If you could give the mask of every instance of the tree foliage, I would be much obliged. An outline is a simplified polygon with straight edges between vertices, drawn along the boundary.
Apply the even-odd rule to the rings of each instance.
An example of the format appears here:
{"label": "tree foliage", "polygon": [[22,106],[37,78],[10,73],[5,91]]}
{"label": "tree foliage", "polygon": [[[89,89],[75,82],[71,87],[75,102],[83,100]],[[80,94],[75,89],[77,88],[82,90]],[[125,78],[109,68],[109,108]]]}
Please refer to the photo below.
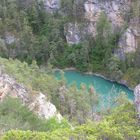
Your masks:
{"label": "tree foliage", "polygon": [[27,140],[30,139],[34,139],[32,138],[33,136],[35,140],[37,139],[41,140],[42,139],[47,140],[51,139],[62,140],[67,140],[71,138],[74,139],[94,140],[98,140],[99,139],[104,140],[108,139],[109,140],[128,140],[130,139],[135,140],[139,140],[140,136],[140,129],[138,125],[138,120],[137,120],[135,111],[133,105],[129,103],[126,103],[112,111],[110,115],[106,116],[103,120],[97,123],[98,122],[89,122],[83,125],[74,127],[73,129],[67,128],[69,129],[58,129],[54,131],[40,133],[36,132],[26,131],[10,131],[3,136],[2,140],[10,140],[14,138],[15,139],[22,140],[26,137]]}

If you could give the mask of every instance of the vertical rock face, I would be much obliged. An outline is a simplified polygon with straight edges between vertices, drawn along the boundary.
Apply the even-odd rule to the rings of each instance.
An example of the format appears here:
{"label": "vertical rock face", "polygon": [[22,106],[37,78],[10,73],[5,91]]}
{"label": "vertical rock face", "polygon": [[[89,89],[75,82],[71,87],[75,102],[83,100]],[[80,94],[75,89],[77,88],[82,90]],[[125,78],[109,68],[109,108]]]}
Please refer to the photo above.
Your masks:
{"label": "vertical rock face", "polygon": [[[113,31],[115,31],[119,29],[125,24],[125,20],[127,19],[127,14],[130,10],[131,8],[132,0],[86,0],[83,2],[83,6],[85,10],[85,14],[84,14],[83,18],[85,18],[87,22],[87,24],[85,24],[84,30],[86,30],[86,32],[94,37],[96,36],[96,28],[97,22],[100,16],[100,14],[104,12],[111,24],[112,30]],[[137,32],[137,28],[135,31],[134,27],[136,22],[132,18],[128,28],[121,37],[119,41],[118,46],[119,47],[116,51],[115,49],[115,55],[124,60],[125,58],[125,54],[128,53],[135,52],[138,45],[138,40],[140,40],[140,34],[138,33]],[[65,34],[68,45],[77,44],[81,41],[81,38],[85,35],[83,31],[81,32],[80,33],[81,29],[80,30],[78,26],[80,26],[76,23],[68,23],[65,28]],[[44,1],[44,5],[47,11],[51,13],[52,13],[57,10],[60,9],[61,5],[61,0],[42,0]],[[77,5],[79,2],[80,4],[80,0],[76,0]]]}
{"label": "vertical rock face", "polygon": [[43,117],[47,119],[48,119],[55,116],[59,119],[57,120],[61,120],[62,118],[62,116],[58,113],[56,108],[51,102],[47,101],[47,99],[45,95],[41,93],[39,93],[34,99],[34,101],[30,104],[29,108],[32,110],[41,117]]}
{"label": "vertical rock face", "polygon": [[[85,11],[85,16],[82,18],[85,18],[87,20],[88,24],[85,25],[85,30],[87,30],[87,32],[93,36],[97,35],[96,34],[96,26],[99,18],[102,12],[103,14],[103,11],[106,15],[111,24],[112,28],[112,30],[115,30],[116,28],[120,28],[124,25],[125,21],[125,15],[130,9],[131,1],[129,0],[91,0],[87,0],[83,3]],[[69,27],[67,31],[66,38],[68,44],[76,44],[80,42],[80,37],[77,32],[78,30],[77,25],[71,24],[69,24]],[[124,35],[126,37],[122,37],[121,39],[122,40],[127,43],[127,44],[124,51],[128,52],[132,50],[133,51],[135,47],[134,39],[133,35],[129,33],[129,28]],[[133,46],[131,48],[129,47],[132,42]],[[120,46],[122,46],[122,43],[120,43]],[[123,41],[119,41],[121,42]]]}
{"label": "vertical rock face", "polygon": [[43,118],[48,119],[54,117],[56,117],[59,121],[62,120],[62,116],[58,113],[56,108],[52,103],[48,101],[46,96],[42,93],[38,93],[31,96],[30,90],[29,92],[23,85],[17,83],[13,78],[9,77],[9,75],[4,74],[0,74],[0,101],[3,101],[4,99],[7,95],[13,98],[19,98],[23,104],[27,106],[28,108],[39,116]]}
{"label": "vertical rock face", "polygon": [[9,45],[15,43],[17,39],[12,33],[8,32],[6,32],[5,35],[5,43]]}
{"label": "vertical rock face", "polygon": [[90,21],[95,21],[93,22],[97,21],[99,16],[102,11],[101,8],[100,3],[96,0],[92,1],[94,0],[90,0],[86,1],[84,5],[85,9],[85,17]]}
{"label": "vertical rock face", "polygon": [[78,44],[80,42],[81,38],[81,34],[77,23],[70,23],[66,25],[65,28],[65,34],[67,42],[69,45]]}
{"label": "vertical rock face", "polygon": [[137,86],[136,87],[134,91],[134,93],[135,97],[134,102],[136,106],[136,108],[138,112],[138,113],[140,119],[140,84]]}
{"label": "vertical rock face", "polygon": [[[112,30],[114,30],[114,32],[117,28],[121,28],[125,23],[127,13],[129,12],[131,7],[132,1],[130,0],[100,0],[102,1],[96,0],[88,0],[84,3],[85,11],[85,17],[90,23],[88,27],[89,29],[89,33],[91,30],[92,35],[95,36],[96,34],[96,24],[99,18],[101,13],[104,12],[106,15],[112,26]],[[137,19],[131,19],[128,27],[121,37],[118,44],[118,49],[115,50],[114,54],[117,56],[122,60],[126,59],[125,58],[125,54],[135,52],[138,46],[138,44],[140,41],[140,36],[139,29],[135,26],[139,25],[139,20]],[[137,21],[137,25],[136,23]]]}
{"label": "vertical rock face", "polygon": [[120,48],[124,48],[124,52],[127,53],[131,52],[135,52],[135,51],[137,47],[136,39],[136,35],[133,33],[133,29],[129,28],[128,28],[124,34],[122,36],[119,41],[119,46]]}
{"label": "vertical rock face", "polygon": [[125,54],[128,53],[132,53],[136,52],[136,48],[137,49],[140,42],[140,34],[138,29],[135,29],[135,26],[132,27],[130,24],[130,27],[124,32],[119,40],[118,47],[120,47],[116,50],[115,51],[115,55],[117,55],[122,61],[125,57]]}
{"label": "vertical rock face", "polygon": [[59,0],[44,0],[44,5],[47,11],[51,13],[59,9],[61,5],[61,1]]}
{"label": "vertical rock face", "polygon": [[100,1],[96,0],[87,0],[84,5],[85,9],[85,16],[88,20],[93,21],[97,21],[99,16],[101,12],[104,12],[107,16],[110,21],[116,26],[122,26],[123,22],[124,24],[124,19],[125,13],[129,10],[130,6],[130,0],[104,0]]}

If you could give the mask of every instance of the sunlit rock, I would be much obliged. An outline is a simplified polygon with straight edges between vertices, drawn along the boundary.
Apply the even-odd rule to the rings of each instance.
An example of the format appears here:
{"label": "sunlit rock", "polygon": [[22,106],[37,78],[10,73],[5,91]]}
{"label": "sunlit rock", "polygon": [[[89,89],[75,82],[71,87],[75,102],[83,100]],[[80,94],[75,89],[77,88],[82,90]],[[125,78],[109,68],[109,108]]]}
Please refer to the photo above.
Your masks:
{"label": "sunlit rock", "polygon": [[48,119],[53,117],[57,117],[57,118],[59,121],[62,120],[62,116],[58,113],[56,108],[55,105],[54,106],[51,102],[47,101],[47,99],[45,95],[41,93],[38,93],[38,95],[36,95],[33,101],[30,105],[29,108],[38,114],[40,117]]}
{"label": "sunlit rock", "polygon": [[122,26],[124,23],[124,15],[122,13],[126,14],[125,13],[130,9],[130,1],[128,0],[118,0],[110,1],[106,0],[102,1],[94,0],[88,0],[84,3],[85,11],[85,17],[90,21],[95,21],[95,22],[97,21],[99,17],[101,12],[104,12],[107,16],[114,26]]}

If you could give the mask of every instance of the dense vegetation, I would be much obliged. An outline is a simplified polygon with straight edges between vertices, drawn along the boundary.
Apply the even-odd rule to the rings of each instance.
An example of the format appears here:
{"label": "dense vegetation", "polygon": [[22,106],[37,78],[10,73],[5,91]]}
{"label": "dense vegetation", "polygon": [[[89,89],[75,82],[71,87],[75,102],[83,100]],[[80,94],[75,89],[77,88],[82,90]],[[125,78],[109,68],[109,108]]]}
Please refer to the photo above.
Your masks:
{"label": "dense vegetation", "polygon": [[[38,132],[13,130],[6,133],[2,138],[2,140],[13,140],[11,139],[18,140],[25,140],[23,139],[30,140],[32,139],[37,140],[67,140],[70,138],[74,139],[75,140],[96,140],[100,139],[105,140],[129,140],[127,139],[135,140],[139,140],[140,136],[140,127],[136,124],[138,124],[138,122],[136,118],[136,114],[134,108],[132,104],[128,102],[122,105],[114,110],[100,122],[87,122],[86,124],[72,128],[72,129],[65,126],[65,129],[60,127],[55,130],[44,132]],[[51,126],[46,125],[47,128]],[[53,122],[52,122],[53,124],[55,123]]]}
{"label": "dense vegetation", "polygon": [[[32,64],[32,60],[36,60],[38,65],[46,65],[49,61],[55,67],[63,68],[68,67],[75,67],[81,71],[89,71],[98,72],[103,74],[111,78],[111,79],[120,80],[120,79],[131,80],[130,85],[133,88],[140,80],[139,78],[137,78],[140,73],[138,69],[140,64],[139,63],[139,47],[135,54],[127,54],[125,61],[124,60],[120,60],[116,57],[112,53],[117,47],[118,40],[120,36],[129,23],[131,17],[139,19],[139,3],[137,0],[133,2],[130,10],[125,17],[127,17],[127,23],[122,28],[117,30],[113,33],[111,30],[111,26],[104,13],[102,13],[97,24],[97,34],[95,38],[94,38],[88,34],[85,34],[80,44],[76,45],[69,46],[66,41],[64,27],[70,22],[74,23],[77,22],[82,30],[82,27],[88,22],[84,18],[84,9],[83,5],[84,1],[80,0],[77,4],[74,0],[62,0],[61,6],[62,5],[60,10],[53,13],[47,13],[42,3],[34,0],[29,1],[15,0],[2,0],[0,4],[0,33],[1,37],[0,42],[0,55],[7,58],[17,58]],[[3,39],[8,39],[10,35],[14,37],[15,41],[14,42],[5,44]],[[132,69],[133,69],[134,73],[129,76]]]}
{"label": "dense vegetation", "polygon": [[25,105],[24,107],[18,99],[13,99],[9,97],[8,97],[2,102],[0,102],[0,134],[4,132],[6,132],[12,129],[26,130],[43,131],[50,131],[55,130],[59,128],[68,128],[70,127],[67,121],[63,120],[60,124],[56,118],[53,118],[47,121],[44,119],[37,118],[39,117],[35,115],[34,116],[33,112],[29,111],[29,110]]}
{"label": "dense vegetation", "polygon": [[[62,93],[60,94],[58,89],[63,85],[65,85],[65,81],[62,73],[62,80],[58,81],[54,78],[52,74],[52,70],[50,64],[45,70],[38,67],[34,61],[30,66],[25,62],[23,63],[18,60],[6,59],[0,58],[0,64],[3,72],[5,72],[15,77],[17,81],[22,83],[30,89],[31,95],[36,91],[43,91],[43,93],[47,93],[47,95],[64,117],[65,116],[69,121],[69,123],[65,119],[60,123],[54,118],[47,121],[39,118],[31,112],[17,100],[9,98],[0,103],[0,130],[3,132],[8,132],[1,138],[4,140],[10,140],[14,138],[18,140],[26,138],[27,140],[32,138],[37,139],[57,139],[55,140],[64,139],[68,139],[71,137],[77,139],[104,139],[102,140],[111,139],[122,140],[131,138],[133,140],[134,138],[137,140],[140,136],[139,127],[137,117],[134,106],[131,102],[126,99],[124,95],[119,97],[114,101],[119,107],[112,110],[110,108],[107,110],[102,110],[102,112],[98,112],[98,116],[102,117],[102,121],[98,122],[93,121],[94,117],[90,114],[93,113],[91,108],[97,107],[96,106],[98,99],[95,93],[85,90],[83,83],[81,86],[82,90],[78,89],[73,84],[71,87],[67,87],[68,91],[64,94]],[[65,99],[65,101],[62,100],[62,95]],[[16,131],[13,129],[18,129]]]}
{"label": "dense vegetation", "polygon": [[[71,86],[67,87],[63,71],[61,74],[61,80],[56,80],[54,76],[53,69],[55,67],[61,68],[70,67],[75,67],[81,71],[87,71],[98,72],[116,80],[124,79],[130,82],[128,84],[133,87],[140,82],[140,65],[139,61],[140,55],[140,51],[138,46],[136,53],[126,54],[126,60],[121,60],[113,55],[113,53],[117,47],[119,38],[127,26],[131,17],[140,18],[139,10],[140,6],[137,0],[133,2],[131,9],[127,14],[127,23],[120,29],[114,32],[112,32],[111,26],[104,13],[101,14],[97,24],[97,35],[93,38],[90,34],[85,34],[80,43],[76,45],[68,45],[66,41],[65,32],[65,27],[69,22],[78,23],[81,29],[87,22],[84,18],[84,9],[83,4],[84,0],[79,0],[79,4],[74,1],[76,0],[62,0],[62,6],[60,10],[53,13],[47,13],[43,5],[43,3],[36,0],[1,0],[0,5],[0,66],[3,73],[6,73],[15,78],[17,82],[22,83],[30,92],[31,96],[39,91],[43,92],[47,97],[56,107],[65,119],[60,123],[54,118],[47,120],[41,119],[31,112],[16,99],[7,98],[2,102],[0,102],[0,133],[2,140],[22,140],[24,139],[29,140],[33,139],[38,140],[46,139],[47,140],[66,140],[70,139],[83,140],[133,140],[140,140],[140,129],[135,109],[133,104],[125,98],[124,94],[121,94],[120,97],[116,98],[112,101],[113,105],[118,105],[112,110],[111,106],[105,110],[101,110],[98,112],[94,112],[98,104],[98,97],[95,91],[93,92],[94,87],[91,85],[87,91],[85,84],[81,84],[81,88],[79,90],[74,82]],[[95,116],[96,114],[100,118],[99,122],[94,122]]]}
{"label": "dense vegetation", "polygon": [[[35,93],[37,92],[35,91],[40,91],[47,95],[48,99],[50,99],[53,104],[55,105],[62,115],[64,115],[70,119],[78,121],[79,120],[83,121],[88,118],[90,118],[89,111],[90,113],[91,107],[91,102],[95,103],[97,102],[96,93],[91,95],[85,88],[85,90],[81,89],[77,89],[77,86],[74,84],[69,87],[68,88],[67,86],[68,90],[60,91],[61,86],[66,88],[65,80],[62,72],[62,80],[58,81],[54,76],[51,67],[52,66],[48,64],[47,68],[39,68],[35,62],[35,61],[30,65],[29,65],[25,62],[23,63],[18,60],[14,60],[10,59],[11,60],[0,58],[0,64],[3,68],[2,72],[3,71],[7,73],[13,77],[17,80],[17,82],[23,83],[30,91],[31,95]],[[84,87],[84,84],[82,84],[82,87]],[[82,100],[82,105],[81,103]]]}

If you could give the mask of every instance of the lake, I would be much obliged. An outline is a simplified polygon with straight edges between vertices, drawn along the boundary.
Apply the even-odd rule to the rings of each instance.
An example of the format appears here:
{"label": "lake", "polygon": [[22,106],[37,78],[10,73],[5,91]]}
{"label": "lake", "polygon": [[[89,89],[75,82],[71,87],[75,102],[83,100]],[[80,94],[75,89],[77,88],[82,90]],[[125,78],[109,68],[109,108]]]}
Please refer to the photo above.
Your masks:
{"label": "lake", "polygon": [[[88,88],[90,85],[94,85],[93,86],[96,91],[96,92],[99,96],[99,106],[103,105],[104,107],[108,107],[110,104],[110,100],[112,100],[116,98],[121,92],[125,92],[126,96],[127,94],[128,99],[132,100],[134,99],[134,95],[133,91],[129,89],[129,88],[124,85],[120,84],[119,83],[110,81],[105,79],[100,76],[95,75],[83,74],[79,72],[75,71],[67,70],[68,71],[63,71],[65,72],[64,75],[66,79],[67,83],[68,87],[69,86],[74,82],[76,83],[78,88],[80,88],[81,83],[84,83]],[[61,76],[60,71],[56,71],[55,74],[56,78],[59,79],[60,79]]]}

